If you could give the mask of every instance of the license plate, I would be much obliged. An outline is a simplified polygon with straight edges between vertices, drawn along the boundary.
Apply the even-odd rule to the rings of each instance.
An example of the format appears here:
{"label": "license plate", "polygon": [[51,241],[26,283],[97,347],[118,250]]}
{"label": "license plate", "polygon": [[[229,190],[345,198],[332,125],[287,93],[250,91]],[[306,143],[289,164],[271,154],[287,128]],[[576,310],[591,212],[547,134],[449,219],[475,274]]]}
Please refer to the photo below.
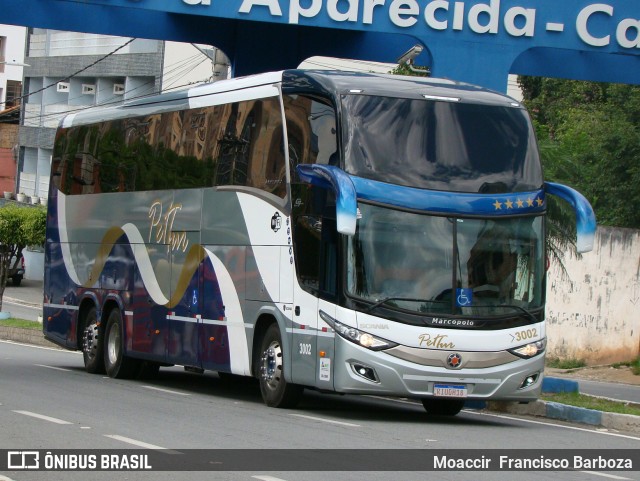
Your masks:
{"label": "license plate", "polygon": [[434,384],[434,396],[442,397],[467,398],[467,389],[465,385],[454,385]]}

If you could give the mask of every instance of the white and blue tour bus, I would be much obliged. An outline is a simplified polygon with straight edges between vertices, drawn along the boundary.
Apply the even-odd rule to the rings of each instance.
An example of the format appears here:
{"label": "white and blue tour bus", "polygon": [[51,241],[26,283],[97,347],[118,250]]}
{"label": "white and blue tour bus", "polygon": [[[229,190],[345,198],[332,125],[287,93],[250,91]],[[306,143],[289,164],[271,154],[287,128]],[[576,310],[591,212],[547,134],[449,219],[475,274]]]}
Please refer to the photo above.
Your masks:
{"label": "white and blue tour bus", "polygon": [[545,216],[549,194],[568,200],[577,212],[578,250],[590,250],[596,225],[590,204],[570,187],[544,182],[534,133],[526,109],[512,98],[471,85],[437,79],[342,72],[289,70],[217,82],[178,92],[130,101],[118,106],[84,110],[64,117],[56,136],[49,193],[44,292],[44,336],[63,347],[83,351],[86,371],[122,378],[153,374],[162,365],[256,377],[266,405],[293,408],[305,388],[331,392],[419,398],[429,414],[456,415],[467,400],[533,401],[540,395],[545,353]]}

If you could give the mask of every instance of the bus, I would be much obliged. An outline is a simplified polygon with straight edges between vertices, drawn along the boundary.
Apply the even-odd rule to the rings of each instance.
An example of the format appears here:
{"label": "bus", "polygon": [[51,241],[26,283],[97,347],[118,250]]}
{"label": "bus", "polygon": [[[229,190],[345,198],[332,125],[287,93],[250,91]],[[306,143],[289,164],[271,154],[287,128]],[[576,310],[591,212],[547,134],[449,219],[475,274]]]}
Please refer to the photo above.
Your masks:
{"label": "bus", "polygon": [[82,351],[86,371],[121,379],[154,374],[164,365],[257,378],[264,403],[272,407],[295,407],[305,388],[326,392],[395,396],[420,400],[429,414],[456,415],[468,400],[533,401],[541,392],[545,347],[545,218],[548,194],[570,201],[576,212],[579,251],[591,249],[596,221],[588,201],[570,187],[544,182],[534,133],[526,109],[512,98],[471,85],[440,79],[331,71],[287,70],[199,85],[186,90],[68,114],[60,123],[53,152],[46,239],[43,330],[46,338],[65,348]]}

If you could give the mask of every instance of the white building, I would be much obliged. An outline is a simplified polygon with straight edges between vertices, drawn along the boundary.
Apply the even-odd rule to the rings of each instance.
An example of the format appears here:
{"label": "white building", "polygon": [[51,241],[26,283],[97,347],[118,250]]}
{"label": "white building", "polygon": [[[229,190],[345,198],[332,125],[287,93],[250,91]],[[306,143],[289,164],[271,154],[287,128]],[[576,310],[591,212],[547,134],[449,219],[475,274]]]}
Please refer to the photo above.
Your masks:
{"label": "white building", "polygon": [[22,27],[6,25],[0,25],[0,111],[13,106],[17,103],[15,100],[21,96],[21,90],[24,58],[25,52],[25,36],[26,28]]}

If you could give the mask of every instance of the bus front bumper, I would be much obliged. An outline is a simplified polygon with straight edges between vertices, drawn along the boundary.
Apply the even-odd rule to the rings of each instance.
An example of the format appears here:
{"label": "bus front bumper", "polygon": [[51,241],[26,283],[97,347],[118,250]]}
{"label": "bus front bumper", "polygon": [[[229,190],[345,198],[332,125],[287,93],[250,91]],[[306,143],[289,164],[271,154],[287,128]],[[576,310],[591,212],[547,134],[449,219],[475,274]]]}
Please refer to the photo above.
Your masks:
{"label": "bus front bumper", "polygon": [[[354,344],[336,336],[336,355],[333,373],[335,390],[341,393],[386,395],[403,397],[424,398],[433,397],[443,392],[456,396],[462,396],[470,400],[495,400],[525,402],[534,401],[540,396],[544,369],[544,354],[528,359],[516,358],[510,362],[486,368],[471,368],[451,369],[434,366],[427,366],[412,362],[387,354],[383,351],[374,352]],[[461,356],[474,356],[469,352],[460,352]]]}

